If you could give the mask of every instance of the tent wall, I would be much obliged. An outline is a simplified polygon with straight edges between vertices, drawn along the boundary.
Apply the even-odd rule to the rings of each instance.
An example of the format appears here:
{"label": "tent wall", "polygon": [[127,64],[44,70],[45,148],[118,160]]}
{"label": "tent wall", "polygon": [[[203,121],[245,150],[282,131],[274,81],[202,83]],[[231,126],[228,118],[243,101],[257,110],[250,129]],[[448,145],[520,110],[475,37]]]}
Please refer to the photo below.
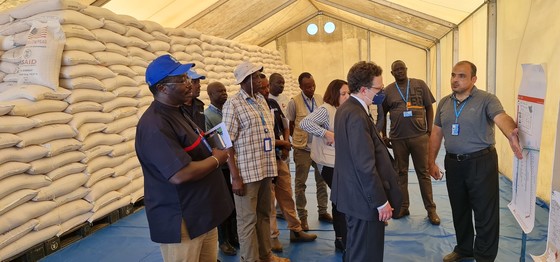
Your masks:
{"label": "tent wall", "polygon": [[[347,73],[351,66],[358,61],[370,59],[381,66],[384,70],[383,74],[385,86],[395,80],[390,73],[390,66],[393,61],[399,59],[405,61],[409,69],[409,76],[425,80],[427,77],[426,68],[427,54],[426,50],[415,47],[366,30],[325,16],[318,16],[295,28],[275,41],[280,52],[296,77],[302,72],[308,71],[313,75],[316,82],[316,93],[322,95],[331,81],[338,78],[346,80]],[[322,31],[322,25],[328,21],[332,21],[336,26],[335,33],[327,34]],[[306,28],[309,23],[316,23],[319,27],[319,32],[313,36],[307,35]]]}
{"label": "tent wall", "polygon": [[[560,38],[560,18],[557,13],[560,8],[560,1],[541,1],[521,0],[513,2],[500,0],[498,4],[497,69],[497,94],[507,111],[514,115],[517,92],[521,81],[522,74],[521,63],[542,64],[545,70],[547,86],[547,91],[546,95],[540,159],[537,183],[537,196],[550,203],[551,179],[554,161],[554,143],[556,132],[553,127],[557,126],[558,114],[558,103],[560,95],[558,90],[560,63],[560,50],[556,40]],[[506,175],[511,177],[511,160],[513,156],[508,143],[502,136],[499,140],[500,167]]]}

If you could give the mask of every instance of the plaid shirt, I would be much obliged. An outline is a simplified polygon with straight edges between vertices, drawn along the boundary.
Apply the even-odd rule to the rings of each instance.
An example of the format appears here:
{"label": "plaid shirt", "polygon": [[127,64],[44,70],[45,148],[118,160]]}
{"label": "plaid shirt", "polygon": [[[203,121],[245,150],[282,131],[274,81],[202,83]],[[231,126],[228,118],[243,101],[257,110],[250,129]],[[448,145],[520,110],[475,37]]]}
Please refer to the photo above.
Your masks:
{"label": "plaid shirt", "polygon": [[[233,143],[234,148],[236,152],[236,164],[239,170],[243,183],[248,183],[260,181],[265,178],[277,176],[277,170],[274,146],[274,123],[273,116],[268,108],[266,101],[261,94],[256,94],[256,99],[249,96],[244,90],[240,89],[238,93],[226,101],[223,107],[223,119]],[[264,142],[267,138],[271,140],[271,145],[272,151],[264,152]]]}

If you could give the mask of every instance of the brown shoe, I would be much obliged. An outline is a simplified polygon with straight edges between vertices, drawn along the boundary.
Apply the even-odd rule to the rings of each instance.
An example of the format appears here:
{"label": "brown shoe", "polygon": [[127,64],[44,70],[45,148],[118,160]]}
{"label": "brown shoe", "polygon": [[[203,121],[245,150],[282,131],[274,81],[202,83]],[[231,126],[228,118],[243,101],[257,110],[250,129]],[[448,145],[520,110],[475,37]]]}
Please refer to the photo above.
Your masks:
{"label": "brown shoe", "polygon": [[319,220],[322,221],[327,222],[332,224],[333,222],[333,218],[331,214],[327,213],[322,213],[324,214],[319,214]]}
{"label": "brown shoe", "polygon": [[432,225],[440,225],[441,222],[439,217],[435,210],[431,210],[433,211],[428,211],[428,216],[429,220]]}
{"label": "brown shoe", "polygon": [[410,215],[410,211],[407,209],[405,210],[401,210],[401,211],[398,215],[391,217],[394,219],[399,219]]}
{"label": "brown shoe", "polygon": [[290,230],[290,242],[309,242],[314,241],[317,237],[318,236],[314,234],[310,234],[303,232],[305,231],[296,232],[292,230]]}
{"label": "brown shoe", "polygon": [[302,230],[305,231],[309,231],[309,226],[307,222],[307,218],[302,218],[300,219]]}
{"label": "brown shoe", "polygon": [[219,245],[220,252],[221,250],[225,255],[230,256],[234,256],[237,254],[236,251],[236,249],[228,242],[226,241]]}
{"label": "brown shoe", "polygon": [[271,250],[274,252],[283,252],[283,247],[281,243],[278,238],[271,238]]}
{"label": "brown shoe", "polygon": [[461,261],[464,259],[471,259],[475,258],[471,256],[462,255],[454,251],[444,257],[443,260],[443,262],[452,262]]}
{"label": "brown shoe", "polygon": [[290,259],[288,258],[279,257],[273,254],[271,254],[270,258],[266,260],[261,260],[261,262],[290,262]]}

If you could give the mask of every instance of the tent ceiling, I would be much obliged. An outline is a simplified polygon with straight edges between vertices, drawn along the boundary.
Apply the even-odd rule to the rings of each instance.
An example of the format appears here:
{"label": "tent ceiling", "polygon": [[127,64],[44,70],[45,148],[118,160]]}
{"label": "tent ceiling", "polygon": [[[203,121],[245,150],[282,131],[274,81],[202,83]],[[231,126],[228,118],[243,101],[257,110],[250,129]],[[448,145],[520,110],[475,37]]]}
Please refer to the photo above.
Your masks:
{"label": "tent ceiling", "polygon": [[[84,4],[90,4],[105,7],[118,14],[126,14],[141,20],[151,20],[159,23],[166,27],[191,28],[206,34],[254,45],[264,45],[318,15],[324,15],[397,40],[422,48],[430,47],[483,4],[487,0],[310,0],[204,0],[137,0],[132,2],[128,0],[79,0]],[[0,11],[28,1],[24,0],[1,0]]]}

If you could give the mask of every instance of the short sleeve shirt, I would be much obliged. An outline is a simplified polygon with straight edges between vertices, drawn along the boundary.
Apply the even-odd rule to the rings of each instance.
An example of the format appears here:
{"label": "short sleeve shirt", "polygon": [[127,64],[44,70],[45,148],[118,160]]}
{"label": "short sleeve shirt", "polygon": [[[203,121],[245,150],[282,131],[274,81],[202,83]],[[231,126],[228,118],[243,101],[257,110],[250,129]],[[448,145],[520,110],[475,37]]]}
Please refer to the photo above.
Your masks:
{"label": "short sleeve shirt", "polygon": [[219,168],[197,181],[183,183],[178,185],[172,184],[169,180],[175,173],[192,162],[202,160],[210,156],[211,152],[200,143],[196,142],[199,136],[195,132],[196,124],[183,114],[182,108],[169,106],[155,100],[138,121],[135,143],[136,152],[144,174],[144,202],[152,241],[159,243],[181,243],[181,221],[184,220],[190,235],[193,238],[203,234],[220,224],[233,211],[233,204],[226,184]]}
{"label": "short sleeve shirt", "polygon": [[[430,106],[436,101],[425,82],[419,79],[409,78],[410,82],[409,88],[406,86],[399,86],[394,82],[385,88],[386,97],[383,103],[383,111],[389,113],[391,122],[390,135],[390,139],[403,139],[416,137],[427,133],[426,106]],[[407,117],[403,116],[405,111],[411,111],[413,116]],[[407,88],[409,91],[407,100]]]}
{"label": "short sleeve shirt", "polygon": [[[461,103],[456,102],[454,94],[449,95],[443,98],[438,105],[435,116],[434,125],[441,127],[445,139],[444,145],[448,153],[459,154],[465,154],[481,150],[495,144],[494,117],[501,113],[505,112],[500,102],[496,96],[485,91],[473,87],[471,95]],[[459,125],[459,135],[452,135],[452,125],[456,123]],[[461,112],[456,120],[454,107]]]}
{"label": "short sleeve shirt", "polygon": [[[236,164],[240,171],[240,175],[244,183],[258,182],[268,177],[273,177],[277,176],[277,170],[274,146],[274,122],[273,117],[264,98],[261,94],[257,94],[255,98],[251,97],[241,88],[239,92],[227,100],[223,107],[223,121],[227,128],[236,153]],[[271,151],[265,151],[265,145],[266,141],[270,141],[271,145]]]}

